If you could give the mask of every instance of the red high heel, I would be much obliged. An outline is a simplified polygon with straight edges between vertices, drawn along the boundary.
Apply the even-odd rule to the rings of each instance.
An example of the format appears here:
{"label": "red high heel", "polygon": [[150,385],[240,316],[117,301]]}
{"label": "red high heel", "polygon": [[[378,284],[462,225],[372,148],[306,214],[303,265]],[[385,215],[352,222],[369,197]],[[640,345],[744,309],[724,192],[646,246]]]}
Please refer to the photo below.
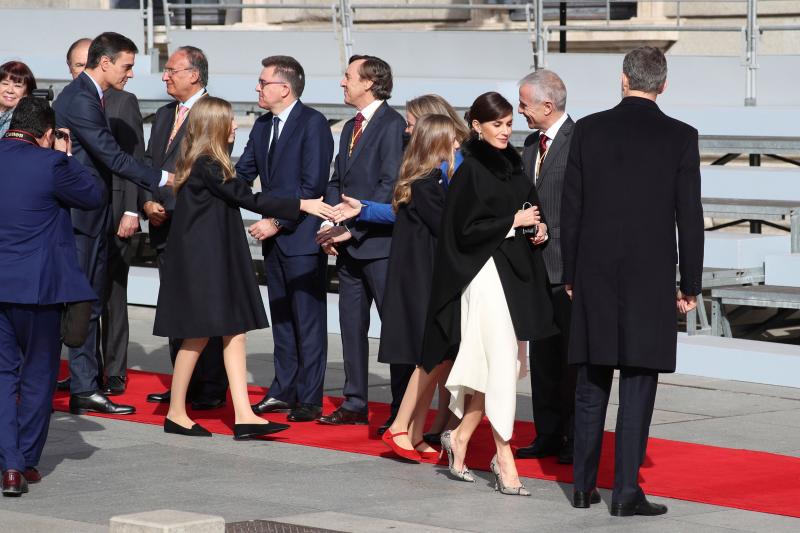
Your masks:
{"label": "red high heel", "polygon": [[410,461],[419,462],[422,458],[419,452],[414,449],[406,449],[399,446],[393,439],[398,436],[407,435],[407,432],[392,433],[388,429],[382,436],[382,441],[397,455],[402,458]]}
{"label": "red high heel", "polygon": [[420,451],[415,448],[425,443],[425,441],[421,439],[414,447],[416,452],[418,453],[422,460],[427,461],[437,462],[441,456],[441,452],[437,451]]}

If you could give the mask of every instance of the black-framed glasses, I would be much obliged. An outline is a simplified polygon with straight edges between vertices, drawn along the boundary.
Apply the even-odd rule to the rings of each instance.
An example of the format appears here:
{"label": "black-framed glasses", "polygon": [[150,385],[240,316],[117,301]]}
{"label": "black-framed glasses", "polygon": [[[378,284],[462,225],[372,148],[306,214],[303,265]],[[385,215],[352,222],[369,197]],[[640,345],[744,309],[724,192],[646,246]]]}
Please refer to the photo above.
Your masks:
{"label": "black-framed glasses", "polygon": [[196,70],[194,67],[190,67],[181,69],[165,68],[164,71],[164,75],[169,76],[167,77],[172,77],[175,73],[183,71]]}
{"label": "black-framed glasses", "polygon": [[260,80],[259,78],[258,83],[261,89],[264,89],[266,86],[274,84],[288,85],[288,83],[283,81],[269,81],[261,79]]}

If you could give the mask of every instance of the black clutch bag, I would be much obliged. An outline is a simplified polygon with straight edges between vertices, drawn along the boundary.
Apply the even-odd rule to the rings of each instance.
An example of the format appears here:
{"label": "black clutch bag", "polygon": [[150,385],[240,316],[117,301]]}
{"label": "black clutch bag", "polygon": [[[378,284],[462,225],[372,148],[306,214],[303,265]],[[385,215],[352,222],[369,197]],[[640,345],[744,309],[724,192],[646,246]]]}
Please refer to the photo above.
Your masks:
{"label": "black clutch bag", "polygon": [[83,301],[81,302],[73,302],[65,304],[62,315],[61,326],[61,333],[62,343],[69,347],[76,348],[82,346],[87,340],[92,301]]}

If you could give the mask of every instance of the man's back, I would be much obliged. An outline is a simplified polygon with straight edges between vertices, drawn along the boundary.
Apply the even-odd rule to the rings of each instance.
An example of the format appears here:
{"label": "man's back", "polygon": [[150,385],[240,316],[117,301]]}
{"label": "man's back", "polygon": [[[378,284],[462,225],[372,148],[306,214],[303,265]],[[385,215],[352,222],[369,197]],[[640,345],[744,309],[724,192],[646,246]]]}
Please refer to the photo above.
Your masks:
{"label": "man's back", "polygon": [[85,209],[93,209],[104,203],[104,192],[101,185],[85,168],[62,153],[14,140],[1,140],[0,145],[0,165],[3,177],[0,181],[0,244],[0,301],[17,303],[42,304],[93,299],[94,294],[78,268],[75,246],[67,206]]}

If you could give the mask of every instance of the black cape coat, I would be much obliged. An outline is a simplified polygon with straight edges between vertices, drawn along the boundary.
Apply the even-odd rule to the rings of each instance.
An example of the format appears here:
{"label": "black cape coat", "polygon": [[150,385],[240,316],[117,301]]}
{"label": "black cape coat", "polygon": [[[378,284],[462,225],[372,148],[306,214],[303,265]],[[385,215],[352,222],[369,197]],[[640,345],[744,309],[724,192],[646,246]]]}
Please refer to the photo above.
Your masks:
{"label": "black cape coat", "polygon": [[440,180],[444,179],[441,170],[436,169],[428,176],[415,181],[411,184],[411,200],[399,207],[394,225],[383,304],[381,338],[378,360],[382,363],[420,365],[422,358],[422,343],[425,325],[425,319],[432,286],[434,255],[445,203],[445,189]]}
{"label": "black cape coat", "polygon": [[[627,96],[616,108],[582,118],[575,126],[566,171],[562,198],[561,229],[565,282],[574,286],[568,358],[569,363],[643,368],[665,372],[675,372],[677,343],[675,267],[680,259],[681,289],[688,296],[701,293],[704,237],[697,130],[664,114],[652,100]],[[676,226],[680,245],[676,247]]]}
{"label": "black cape coat", "polygon": [[501,152],[482,140],[471,139],[461,148],[466,158],[455,174],[449,188],[436,252],[431,296],[427,312],[422,361],[425,370],[430,371],[444,359],[453,359],[457,354],[461,338],[461,315],[460,300],[462,293],[489,259],[494,259],[509,309],[518,340],[533,340],[547,337],[559,332],[554,324],[549,284],[540,249],[531,245],[530,241],[518,231],[513,238],[506,239],[516,213],[526,201],[539,206],[536,190],[524,173],[520,156],[511,145]]}
{"label": "black cape coat", "polygon": [[199,338],[231,335],[269,326],[255,275],[239,207],[270,217],[294,219],[299,218],[299,200],[274,198],[261,193],[253,193],[246,181],[236,178],[224,182],[221,166],[209,157],[203,156],[195,161],[187,181],[178,192],[170,231],[165,252],[165,263],[161,279],[154,328],[154,335],[175,338]]}

